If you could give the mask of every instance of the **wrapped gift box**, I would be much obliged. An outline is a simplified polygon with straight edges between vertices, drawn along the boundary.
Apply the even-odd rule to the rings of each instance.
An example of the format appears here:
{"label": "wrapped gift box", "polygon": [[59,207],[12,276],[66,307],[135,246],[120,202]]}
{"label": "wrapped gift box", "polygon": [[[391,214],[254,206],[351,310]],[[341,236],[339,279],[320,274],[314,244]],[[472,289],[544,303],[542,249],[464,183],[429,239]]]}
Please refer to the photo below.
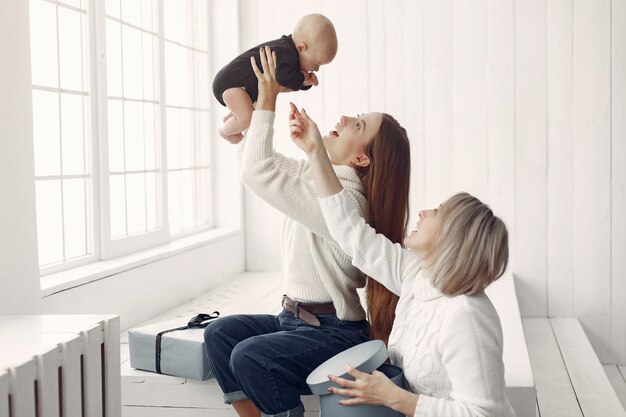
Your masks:
{"label": "wrapped gift box", "polygon": [[[204,328],[185,328],[172,331],[167,331],[188,326],[184,320],[179,319],[145,326],[128,330],[131,367],[142,370],[156,372],[164,374],[201,380],[205,380],[213,376],[210,369],[203,339]],[[160,356],[157,347],[157,336],[162,333],[160,339]],[[157,361],[161,365],[158,370]]]}

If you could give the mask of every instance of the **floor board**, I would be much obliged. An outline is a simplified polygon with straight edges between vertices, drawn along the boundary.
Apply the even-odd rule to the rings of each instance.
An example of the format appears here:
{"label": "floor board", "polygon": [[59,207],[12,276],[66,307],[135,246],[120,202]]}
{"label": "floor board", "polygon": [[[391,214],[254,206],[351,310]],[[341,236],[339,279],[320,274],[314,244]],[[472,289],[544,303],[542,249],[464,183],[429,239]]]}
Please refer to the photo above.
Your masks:
{"label": "floor board", "polygon": [[575,318],[554,318],[550,320],[564,362],[581,409],[585,417],[626,417],[626,413],[615,393],[579,321]]}
{"label": "floor board", "polygon": [[578,405],[576,395],[572,387],[570,379],[555,337],[548,318],[527,318],[523,321],[537,393],[537,401],[541,417],[584,417]]}
{"label": "floor board", "polygon": [[617,365],[603,365],[604,369],[610,382],[618,397],[623,407],[626,408],[626,381],[622,373]]}

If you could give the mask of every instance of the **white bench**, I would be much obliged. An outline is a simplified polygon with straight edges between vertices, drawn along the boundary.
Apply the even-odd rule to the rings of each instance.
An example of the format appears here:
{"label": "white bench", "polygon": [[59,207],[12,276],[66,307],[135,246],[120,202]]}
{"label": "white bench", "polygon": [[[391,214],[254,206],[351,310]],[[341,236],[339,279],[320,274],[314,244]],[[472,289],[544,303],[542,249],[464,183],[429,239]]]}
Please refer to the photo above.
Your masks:
{"label": "white bench", "polygon": [[544,417],[558,416],[577,417],[626,417],[626,413],[587,337],[577,318],[525,318],[523,322],[526,335],[537,388],[537,415]]}
{"label": "white bench", "polygon": [[[198,381],[130,369],[127,332],[122,332],[121,337],[122,411],[123,417],[158,417],[162,416],[197,417],[237,417],[236,413],[228,406],[223,403],[221,390],[214,379]],[[264,313],[277,314],[280,310],[280,302],[283,292],[282,277],[280,273],[244,273],[177,308],[156,317],[143,324],[147,324],[179,318],[190,318],[199,313],[219,310],[223,315],[239,313]],[[530,363],[512,276],[507,276],[490,286],[488,292],[501,318],[504,334],[504,355],[507,395],[516,411],[518,417],[536,417],[536,397]],[[302,396],[307,417],[319,417],[319,399],[315,396]]]}

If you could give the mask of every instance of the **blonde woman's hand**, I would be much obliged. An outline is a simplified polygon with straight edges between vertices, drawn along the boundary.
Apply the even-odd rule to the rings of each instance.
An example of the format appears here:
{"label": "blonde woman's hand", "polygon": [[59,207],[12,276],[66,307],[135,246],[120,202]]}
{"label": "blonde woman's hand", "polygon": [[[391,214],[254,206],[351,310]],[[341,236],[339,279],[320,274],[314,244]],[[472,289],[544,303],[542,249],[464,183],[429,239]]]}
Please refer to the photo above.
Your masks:
{"label": "blonde woman's hand", "polygon": [[255,108],[258,110],[270,110],[274,112],[277,95],[282,92],[292,91],[280,85],[276,79],[276,53],[272,51],[268,45],[259,49],[261,64],[263,71],[259,69],[254,56],[251,57],[251,66],[258,80],[258,88],[259,92]]}
{"label": "blonde woman's hand", "polygon": [[411,394],[395,385],[386,375],[379,371],[375,371],[371,374],[364,373],[350,366],[346,366],[348,374],[354,377],[354,381],[331,375],[329,375],[329,379],[333,382],[341,386],[342,388],[333,387],[329,388],[329,392],[351,398],[339,401],[339,404],[344,405],[369,404],[376,405],[383,405],[398,410],[399,404],[405,393]]}
{"label": "blonde woman's hand", "polygon": [[315,151],[323,148],[322,138],[319,130],[316,124],[308,115],[304,109],[300,110],[292,103],[290,103],[289,123],[291,138],[296,145],[308,155],[312,154]]}

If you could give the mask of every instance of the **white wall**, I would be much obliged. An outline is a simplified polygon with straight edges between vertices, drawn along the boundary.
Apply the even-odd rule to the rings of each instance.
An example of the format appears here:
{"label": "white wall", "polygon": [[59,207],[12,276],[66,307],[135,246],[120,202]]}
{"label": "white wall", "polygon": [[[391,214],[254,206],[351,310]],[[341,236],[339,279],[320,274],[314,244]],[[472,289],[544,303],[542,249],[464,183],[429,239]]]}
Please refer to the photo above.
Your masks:
{"label": "white wall", "polygon": [[[0,6],[0,157],[0,314],[113,313],[120,315],[122,328],[134,325],[204,292],[221,281],[245,270],[245,254],[242,212],[242,193],[238,178],[238,165],[235,158],[235,149],[216,137],[206,139],[215,141],[212,164],[217,174],[214,179],[215,221],[217,227],[240,230],[216,242],[83,285],[42,298],[38,267],[33,152],[28,0],[3,0]],[[212,39],[219,40],[211,50],[214,57],[221,55],[232,56],[238,51],[237,24],[238,4],[229,0],[213,0],[211,4],[221,12],[211,14],[211,26]],[[213,62],[212,73],[219,69]]]}
{"label": "white wall", "polygon": [[[334,0],[307,2],[241,0],[242,50],[289,32],[300,15],[321,11],[334,21],[341,45],[336,60],[321,71],[319,88],[282,96],[278,102],[277,139],[277,149],[289,155],[300,156],[288,139],[285,118],[288,100],[304,106],[323,129],[330,129],[340,115],[375,110],[390,112],[407,127],[412,141],[412,222],[419,208],[436,205],[456,191],[465,190],[488,202],[507,223],[511,234],[512,271],[516,274],[522,314],[526,316],[578,316],[603,363],[626,363],[626,1],[620,0],[575,1],[571,0],[430,1]],[[250,270],[280,270],[278,247],[279,216],[255,197],[246,193],[247,265]]]}
{"label": "white wall", "polygon": [[2,58],[0,71],[0,314],[35,312],[38,308],[39,283],[36,257],[37,249],[36,232],[34,172],[33,153],[31,95],[22,93],[31,89],[30,72],[25,64],[30,61],[28,38],[28,26],[23,23],[28,21],[28,2],[16,0],[3,1],[0,4],[0,51]]}

